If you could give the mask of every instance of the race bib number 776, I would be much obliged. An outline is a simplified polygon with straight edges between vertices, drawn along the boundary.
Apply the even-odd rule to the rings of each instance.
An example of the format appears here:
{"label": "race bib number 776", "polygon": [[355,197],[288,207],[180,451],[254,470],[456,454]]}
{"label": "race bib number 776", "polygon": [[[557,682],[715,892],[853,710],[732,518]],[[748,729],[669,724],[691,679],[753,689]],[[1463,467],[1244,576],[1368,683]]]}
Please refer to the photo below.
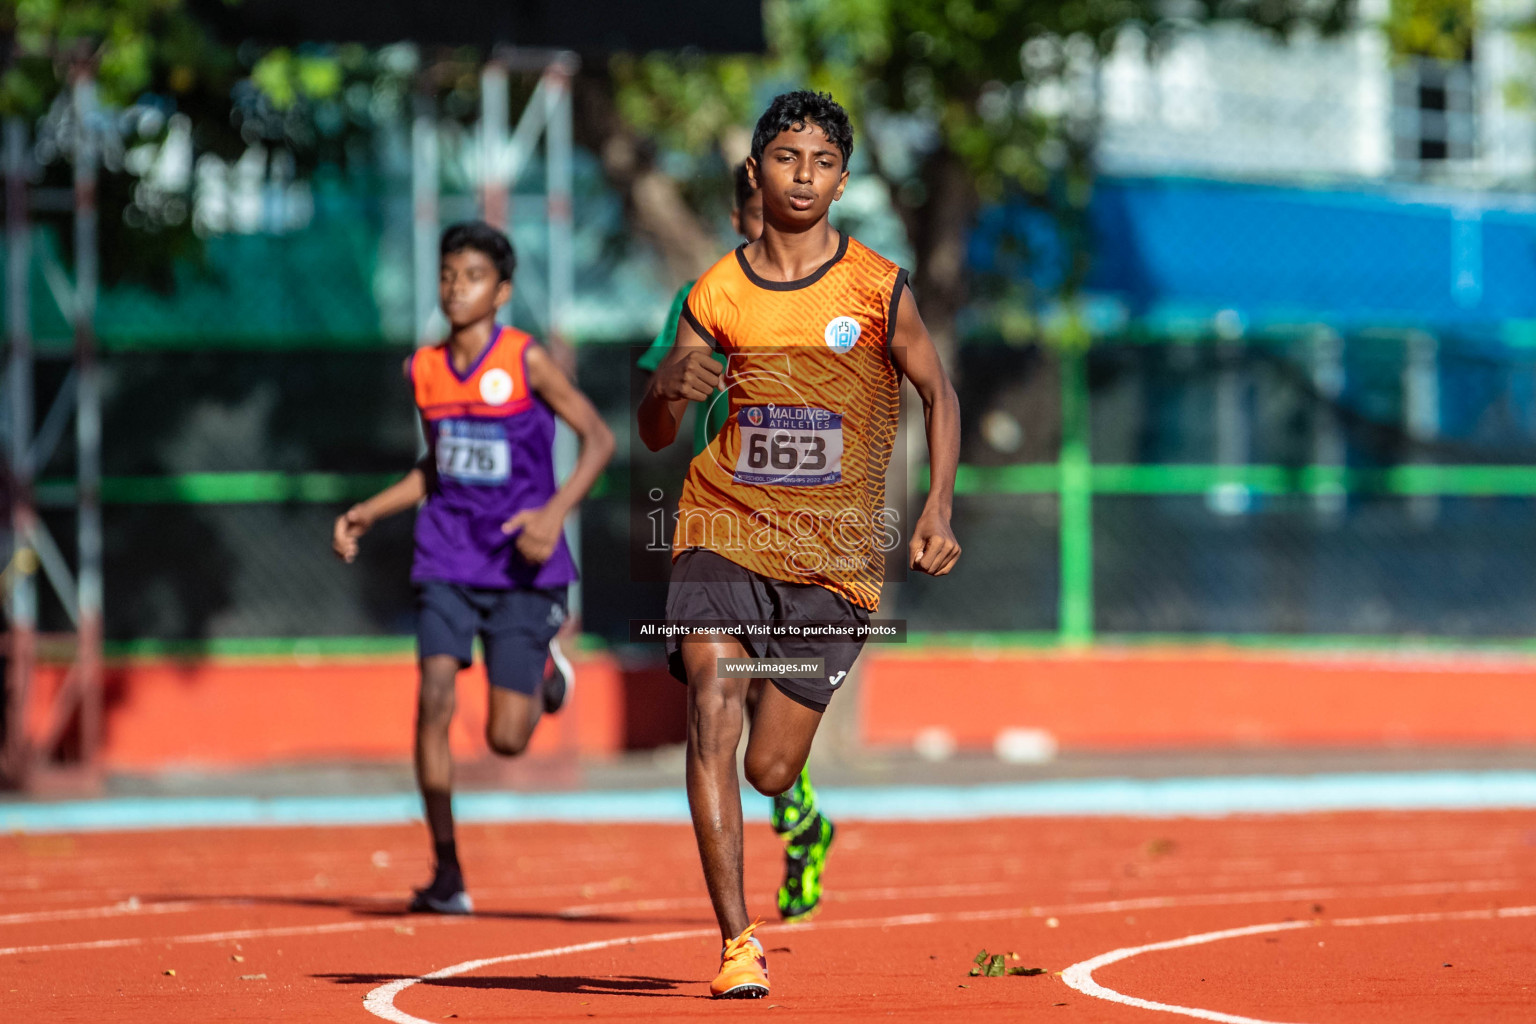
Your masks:
{"label": "race bib number 776", "polygon": [[840,483],[843,448],[842,415],[817,407],[747,406],[739,410],[737,420],[741,435],[741,448],[733,478],[735,482],[754,485],[819,486]]}
{"label": "race bib number 776", "polygon": [[499,424],[448,420],[441,423],[435,445],[437,467],[439,476],[470,484],[487,485],[505,483],[510,477],[510,447],[504,431]]}

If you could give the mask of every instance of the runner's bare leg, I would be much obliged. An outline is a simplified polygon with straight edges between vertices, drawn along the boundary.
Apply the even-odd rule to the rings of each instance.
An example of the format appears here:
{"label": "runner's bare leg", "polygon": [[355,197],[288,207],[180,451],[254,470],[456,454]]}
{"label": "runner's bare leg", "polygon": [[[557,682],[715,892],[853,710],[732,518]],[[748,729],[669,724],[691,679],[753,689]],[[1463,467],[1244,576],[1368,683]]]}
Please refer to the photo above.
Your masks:
{"label": "runner's bare leg", "polygon": [[[743,730],[745,700],[750,680],[718,676],[717,665],[719,658],[745,658],[746,652],[737,640],[717,634],[686,638],[681,646],[689,693],[686,781],[691,813],[708,891],[725,942],[738,935],[750,924],[743,888],[743,824],[736,756]],[[792,785],[804,762],[821,715],[791,700],[771,686],[764,687],[756,712],[748,752],[748,779],[763,793],[778,793]]]}
{"label": "runner's bare leg", "polygon": [[450,655],[432,655],[420,661],[420,682],[415,737],[414,763],[418,785],[423,798],[425,814],[433,843],[446,843],[455,839],[451,800],[453,767],[449,744],[450,726],[456,706],[455,679],[460,668],[458,660]]}

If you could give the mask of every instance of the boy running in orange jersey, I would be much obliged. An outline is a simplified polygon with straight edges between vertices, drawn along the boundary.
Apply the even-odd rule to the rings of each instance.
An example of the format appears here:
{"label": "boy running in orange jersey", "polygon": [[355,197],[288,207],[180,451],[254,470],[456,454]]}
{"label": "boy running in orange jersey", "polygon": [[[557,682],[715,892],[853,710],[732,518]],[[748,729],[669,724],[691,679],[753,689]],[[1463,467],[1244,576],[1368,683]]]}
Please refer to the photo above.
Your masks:
{"label": "boy running in orange jersey", "polygon": [[[342,514],[333,525],[333,549],[347,563],[356,558],[359,538],[380,519],[418,506],[412,579],[417,591],[420,686],[415,741],[415,768],[435,853],[434,879],[412,897],[412,911],[464,914],[473,912],[458,859],[451,804],[452,768],[448,731],[455,708],[455,677],[471,660],[474,637],[482,640],[490,689],[486,741],[497,754],[514,757],[524,750],[543,712],[557,710],[566,696],[567,673],[551,642],[566,616],[566,589],[577,573],[563,534],[564,519],[590,489],[613,454],[614,438],[596,410],[529,334],[496,323],[496,313],[511,299],[515,254],[504,233],[476,221],[447,228],[440,241],[440,303],[451,329],[446,341],[416,350],[403,366],[427,437],[428,455],[400,481]],[[556,487],[552,450],[556,416],[568,423],[580,440],[580,455],[567,482]],[[552,654],[558,671],[546,680],[544,668]]]}
{"label": "boy running in orange jersey", "polygon": [[[784,843],[785,875],[777,894],[777,908],[785,921],[807,920],[818,908],[823,895],[821,876],[836,831],[829,817],[820,811],[808,768],[803,770],[788,790],[773,797],[771,824]],[[734,173],[732,227],[748,242],[756,242],[763,230],[763,201],[745,163],[737,166]],[[680,287],[661,331],[639,361],[640,368],[654,372],[674,348],[678,321],[695,282],[691,281]],[[694,405],[693,455],[702,453],[724,426],[729,414],[729,403],[721,392],[715,392],[708,402]],[[760,700],[765,679],[753,679],[746,698],[749,717]],[[724,370],[726,357],[716,352],[714,359]]]}
{"label": "boy running in orange jersey", "polygon": [[[673,350],[654,375],[638,411],[640,436],[652,451],[673,442],[687,401],[705,401],[719,384],[729,393],[730,416],[720,437],[690,464],[680,503],[666,618],[680,624],[707,620],[759,625],[785,621],[856,631],[878,606],[889,522],[883,484],[896,434],[901,376],[910,379],[923,403],[932,483],[908,546],[910,567],[935,575],[947,575],[961,552],[949,524],[959,447],[958,402],[899,267],[831,227],[827,212],[846,186],[853,136],[846,114],[829,96],[801,91],[778,96],[756,125],[748,166],[763,198],[764,234],[718,262],[693,287],[680,321]],[[753,787],[770,796],[788,790],[801,771],[823,712],[860,650],[863,637],[838,641],[790,635],[764,640],[745,632],[696,632],[668,640],[670,666],[690,691],[686,786],[705,877],[724,943],[721,967],[710,988],[716,998],[758,998],[769,993],[766,960],[744,903],[741,797],[736,767],[749,679],[723,673],[725,659],[780,658],[820,665],[767,676],[745,753],[745,772]],[[724,375],[711,351],[727,355]]]}

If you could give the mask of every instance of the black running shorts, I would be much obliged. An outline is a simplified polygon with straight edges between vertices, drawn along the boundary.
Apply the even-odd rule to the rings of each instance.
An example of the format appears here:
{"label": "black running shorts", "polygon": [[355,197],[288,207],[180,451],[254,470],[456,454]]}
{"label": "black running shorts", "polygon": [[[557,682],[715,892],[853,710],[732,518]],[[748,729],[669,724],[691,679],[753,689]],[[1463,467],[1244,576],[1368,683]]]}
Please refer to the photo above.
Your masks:
{"label": "black running shorts", "polygon": [[[783,622],[810,622],[862,627],[869,622],[869,612],[821,585],[786,582],[757,574],[710,550],[695,548],[682,552],[673,562],[665,616],[669,623],[712,622],[719,621],[743,624]],[[841,642],[819,637],[738,637],[751,658],[823,659],[823,678],[768,678],[784,695],[816,711],[824,711],[836,689],[844,682],[862,647],[863,640]],[[666,640],[669,670],[675,678],[687,683],[678,637],[670,634]]]}

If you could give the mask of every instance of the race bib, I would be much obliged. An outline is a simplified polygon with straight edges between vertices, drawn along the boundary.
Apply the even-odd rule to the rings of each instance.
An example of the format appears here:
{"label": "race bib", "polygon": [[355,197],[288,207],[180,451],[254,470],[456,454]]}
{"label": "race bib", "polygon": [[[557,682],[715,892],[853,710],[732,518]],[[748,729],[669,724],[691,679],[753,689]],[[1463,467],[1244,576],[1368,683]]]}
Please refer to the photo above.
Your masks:
{"label": "race bib", "polygon": [[436,446],[437,471],[440,477],[471,484],[488,485],[505,483],[510,477],[510,447],[503,428],[499,424],[446,420],[440,423]]}
{"label": "race bib", "polygon": [[840,483],[843,448],[842,415],[822,409],[805,407],[780,407],[770,405],[744,407],[737,412],[742,443],[733,478],[736,483],[757,485],[818,486]]}

